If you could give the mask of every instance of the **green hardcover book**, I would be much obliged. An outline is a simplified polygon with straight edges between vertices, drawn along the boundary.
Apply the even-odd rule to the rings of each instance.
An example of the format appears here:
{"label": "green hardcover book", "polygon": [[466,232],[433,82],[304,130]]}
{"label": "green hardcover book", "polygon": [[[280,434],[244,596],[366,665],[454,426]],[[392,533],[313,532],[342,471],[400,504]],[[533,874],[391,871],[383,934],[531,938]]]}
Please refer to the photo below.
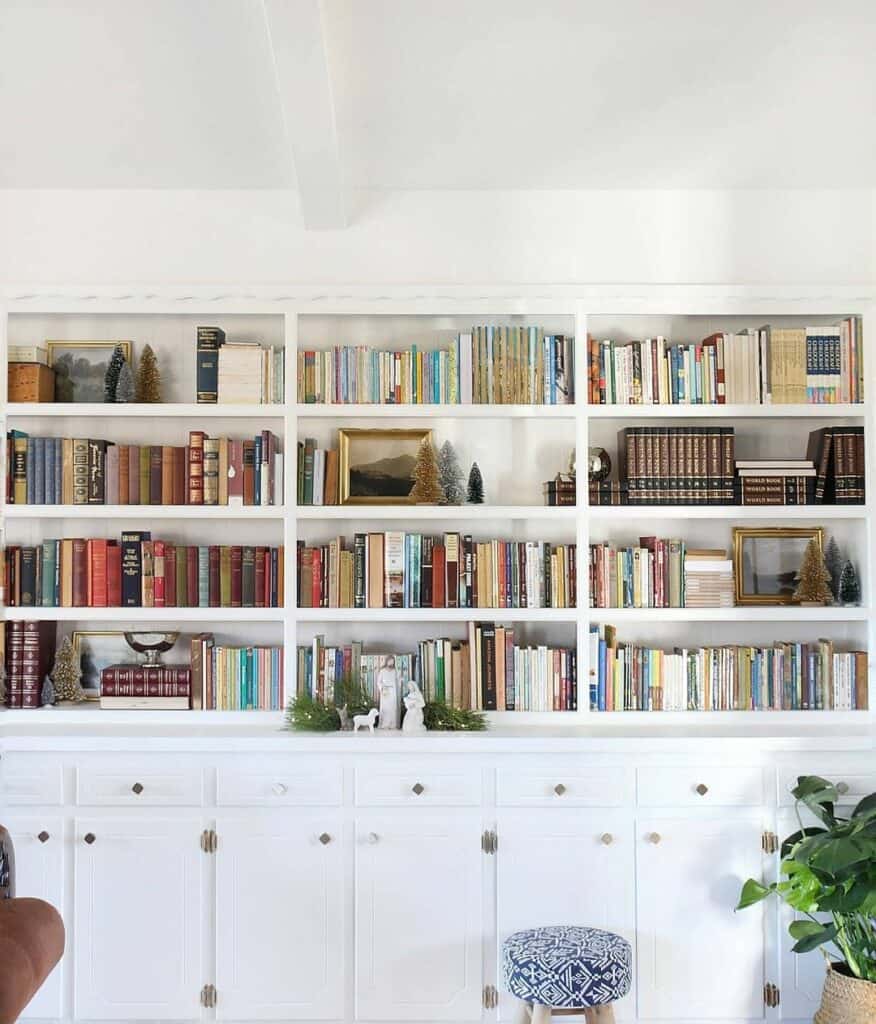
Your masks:
{"label": "green hardcover book", "polygon": [[228,608],[232,607],[231,592],[231,546],[220,546],[220,605],[224,608]]}
{"label": "green hardcover book", "polygon": [[188,607],[187,565],[188,561],[187,553],[189,547],[178,545],[176,555],[176,593],[177,607]]}
{"label": "green hardcover book", "polygon": [[316,448],[316,441],[312,438],[306,438],[304,445],[304,470],[303,505],[313,505],[313,481],[314,459],[314,452]]}
{"label": "green hardcover book", "polygon": [[305,447],[304,442],[299,441],[297,445],[297,504],[300,506],[304,504],[305,486],[304,482],[305,456]]}
{"label": "green hardcover book", "polygon": [[41,606],[46,607],[56,607],[56,573],[58,540],[46,540],[42,546],[42,569]]}
{"label": "green hardcover book", "polygon": [[255,603],[255,547],[245,545],[242,549],[242,566],[241,571],[242,593],[242,607],[254,607]]}

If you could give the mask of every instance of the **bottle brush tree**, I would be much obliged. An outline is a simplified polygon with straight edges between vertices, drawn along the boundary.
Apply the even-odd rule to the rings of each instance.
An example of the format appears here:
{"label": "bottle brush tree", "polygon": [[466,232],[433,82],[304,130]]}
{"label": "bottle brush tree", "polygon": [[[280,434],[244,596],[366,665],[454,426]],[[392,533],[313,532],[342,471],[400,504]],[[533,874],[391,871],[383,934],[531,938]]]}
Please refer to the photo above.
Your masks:
{"label": "bottle brush tree", "polygon": [[794,593],[794,600],[802,602],[816,604],[824,604],[832,601],[833,595],[830,586],[830,575],[825,565],[820,545],[814,537],[809,542],[805,550],[799,574],[797,587]]}
{"label": "bottle brush tree", "polygon": [[138,365],[136,379],[135,398],[137,402],[146,403],[158,403],[162,402],[161,391],[161,379],[157,359],[151,347],[148,343],[142,351]]}
{"label": "bottle brush tree", "polygon": [[121,371],[125,363],[124,351],[121,345],[116,345],[113,352],[105,374],[104,389],[104,403],[115,403],[117,400],[117,392]]}
{"label": "bottle brush tree", "polygon": [[454,448],[450,441],[445,441],[438,453],[438,468],[439,480],[443,493],[443,503],[450,505],[459,505],[463,504],[465,497],[464,477]]}
{"label": "bottle brush tree", "polygon": [[469,475],[467,490],[467,502],[471,504],[484,504],[484,488],[483,479],[479,468],[477,462],[473,462]]}
{"label": "bottle brush tree", "polygon": [[861,596],[858,575],[851,561],[846,561],[841,571],[837,597],[839,602],[844,605],[855,606],[859,604]]}
{"label": "bottle brush tree", "polygon": [[120,371],[118,381],[115,392],[115,402],[120,403],[127,403],[134,401],[135,391],[135,387],[134,376],[129,362],[125,361]]}
{"label": "bottle brush tree", "polygon": [[424,438],[420,445],[413,471],[414,486],[409,496],[413,502],[420,504],[436,504],[443,500],[444,494],[439,481],[437,458],[434,446],[428,438]]}
{"label": "bottle brush tree", "polygon": [[56,701],[84,701],[86,698],[81,686],[81,670],[70,637],[65,636],[56,654],[53,668],[50,676],[54,689]]}
{"label": "bottle brush tree", "polygon": [[830,575],[830,588],[833,594],[835,600],[839,600],[839,592],[840,574],[843,568],[843,562],[839,547],[835,537],[830,537],[824,550],[824,562]]}

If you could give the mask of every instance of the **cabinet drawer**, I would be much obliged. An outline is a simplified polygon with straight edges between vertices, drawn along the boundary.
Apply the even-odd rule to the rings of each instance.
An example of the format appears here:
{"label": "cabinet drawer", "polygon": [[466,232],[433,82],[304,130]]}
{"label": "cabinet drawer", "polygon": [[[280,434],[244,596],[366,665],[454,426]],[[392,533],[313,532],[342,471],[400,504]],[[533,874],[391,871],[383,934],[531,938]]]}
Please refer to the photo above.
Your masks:
{"label": "cabinet drawer", "polygon": [[795,802],[791,792],[796,786],[798,777],[804,775],[817,775],[835,784],[839,791],[842,805],[853,805],[869,794],[876,792],[876,770],[873,766],[873,758],[869,756],[865,759],[855,760],[842,759],[836,762],[817,762],[798,765],[794,768],[782,766],[779,770],[779,787],[778,798],[780,806],[792,806]]}
{"label": "cabinet drawer", "polygon": [[480,769],[470,767],[462,767],[450,761],[435,761],[431,759],[427,762],[406,762],[397,766],[363,764],[356,767],[355,799],[358,806],[478,806],[482,799],[482,783]]}
{"label": "cabinet drawer", "polygon": [[497,776],[497,802],[500,806],[535,807],[619,807],[632,801],[632,776],[628,770],[621,768],[590,768],[561,761],[541,761],[537,769],[499,768]]}
{"label": "cabinet drawer", "polygon": [[742,765],[721,767],[692,765],[680,767],[654,766],[638,769],[637,776],[638,802],[640,806],[661,806],[689,807],[761,805],[764,798],[763,772],[761,768]]}
{"label": "cabinet drawer", "polygon": [[168,755],[157,758],[120,759],[115,756],[79,765],[77,769],[76,801],[79,805],[148,806],[200,806],[203,800],[202,772],[200,766]]}
{"label": "cabinet drawer", "polygon": [[63,766],[61,762],[30,754],[12,754],[4,756],[0,765],[0,805],[47,805],[56,806],[64,803],[63,788]]}
{"label": "cabinet drawer", "polygon": [[245,765],[223,764],[217,769],[217,804],[221,806],[317,805],[324,806],[338,806],[343,800],[342,768],[337,765],[320,765],[311,759],[307,761],[294,758],[259,758],[255,769],[250,758]]}

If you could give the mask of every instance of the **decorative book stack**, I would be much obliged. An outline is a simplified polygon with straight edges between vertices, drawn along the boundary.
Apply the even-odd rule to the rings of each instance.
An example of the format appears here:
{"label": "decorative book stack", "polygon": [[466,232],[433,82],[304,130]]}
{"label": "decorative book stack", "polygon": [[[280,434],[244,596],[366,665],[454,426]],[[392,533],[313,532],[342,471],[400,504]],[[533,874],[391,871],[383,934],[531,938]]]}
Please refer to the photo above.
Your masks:
{"label": "decorative book stack", "polygon": [[751,460],[736,460],[736,472],[740,482],[740,497],[742,506],[759,505],[804,505],[814,503],[816,470],[812,461],[807,459],[755,459]]}
{"label": "decorative book stack", "polygon": [[733,563],[724,549],[686,549],[684,556],[684,607],[697,608],[734,607],[735,596]]}
{"label": "decorative book stack", "polygon": [[51,667],[55,646],[55,624],[50,622],[12,620],[6,623],[5,639],[6,706],[10,708],[39,708],[43,681]]}
{"label": "decorative book stack", "polygon": [[159,664],[119,664],[102,669],[100,679],[100,707],[121,710],[143,709],[148,710],[188,710],[192,705],[192,676],[190,667]]}
{"label": "decorative book stack", "polygon": [[201,404],[234,403],[245,404],[271,404],[284,402],[284,350],[273,346],[263,346],[257,341],[227,341],[225,332],[221,328],[203,326],[197,328],[196,370],[197,374],[197,401]]}
{"label": "decorative book stack", "polygon": [[554,479],[543,484],[543,493],[545,505],[552,507],[565,507],[576,506],[576,477],[565,474],[558,474]]}

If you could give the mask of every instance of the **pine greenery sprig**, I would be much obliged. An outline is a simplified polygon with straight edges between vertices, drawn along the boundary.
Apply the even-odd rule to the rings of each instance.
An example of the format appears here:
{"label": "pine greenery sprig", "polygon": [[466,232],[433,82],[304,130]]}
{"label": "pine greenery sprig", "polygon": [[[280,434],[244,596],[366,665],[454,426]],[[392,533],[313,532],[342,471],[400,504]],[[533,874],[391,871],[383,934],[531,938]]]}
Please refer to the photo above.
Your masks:
{"label": "pine greenery sprig", "polygon": [[451,707],[441,702],[426,702],[424,710],[424,722],[427,730],[442,731],[483,731],[487,729],[487,722],[483,713],[476,711]]}
{"label": "pine greenery sprig", "polygon": [[342,706],[346,707],[347,714],[351,718],[356,715],[367,714],[369,710],[377,706],[372,697],[361,682],[357,684],[345,677],[341,684],[341,692]]}
{"label": "pine greenery sprig", "polygon": [[340,717],[335,707],[315,699],[309,695],[299,695],[291,699],[287,707],[286,716],[287,729],[298,731],[313,731],[318,732],[339,731],[341,727]]}

